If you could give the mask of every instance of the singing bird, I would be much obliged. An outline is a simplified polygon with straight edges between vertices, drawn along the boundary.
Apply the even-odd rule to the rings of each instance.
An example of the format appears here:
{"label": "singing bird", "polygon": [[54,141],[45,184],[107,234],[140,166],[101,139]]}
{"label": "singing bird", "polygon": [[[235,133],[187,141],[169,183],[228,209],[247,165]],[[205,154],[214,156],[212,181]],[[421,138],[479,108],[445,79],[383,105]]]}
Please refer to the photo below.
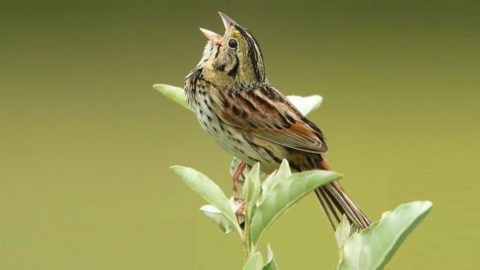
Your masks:
{"label": "singing bird", "polygon": [[[225,34],[222,36],[211,31],[200,28],[208,40],[199,63],[187,76],[184,89],[189,103],[203,129],[225,150],[242,161],[234,175],[234,189],[236,185],[235,181],[246,166],[251,166],[259,162],[263,171],[269,173],[278,168],[283,159],[287,159],[293,171],[303,171],[316,169],[331,170],[324,156],[328,149],[323,133],[316,125],[305,117],[276,89],[269,83],[266,77],[262,53],[257,41],[250,32],[223,13],[219,13],[225,27]],[[340,222],[339,215],[344,215],[360,229],[368,227],[370,222],[360,209],[356,206],[338,182],[332,182],[324,186],[317,188],[315,192],[333,228]]]}

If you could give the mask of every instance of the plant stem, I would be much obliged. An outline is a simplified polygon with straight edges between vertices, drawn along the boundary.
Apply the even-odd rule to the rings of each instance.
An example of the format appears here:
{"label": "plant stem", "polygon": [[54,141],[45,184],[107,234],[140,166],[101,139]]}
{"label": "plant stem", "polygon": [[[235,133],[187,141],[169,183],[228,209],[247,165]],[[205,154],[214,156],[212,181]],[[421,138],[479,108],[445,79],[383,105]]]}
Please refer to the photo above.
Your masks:
{"label": "plant stem", "polygon": [[244,260],[246,262],[248,260],[249,256],[248,243],[245,242],[248,242],[244,240],[242,243],[243,244]]}
{"label": "plant stem", "polygon": [[244,231],[243,240],[243,246],[245,261],[249,259],[251,251],[251,247],[250,238],[249,234],[250,234],[250,216],[247,200],[244,201],[245,217],[244,224],[244,228],[243,233]]}

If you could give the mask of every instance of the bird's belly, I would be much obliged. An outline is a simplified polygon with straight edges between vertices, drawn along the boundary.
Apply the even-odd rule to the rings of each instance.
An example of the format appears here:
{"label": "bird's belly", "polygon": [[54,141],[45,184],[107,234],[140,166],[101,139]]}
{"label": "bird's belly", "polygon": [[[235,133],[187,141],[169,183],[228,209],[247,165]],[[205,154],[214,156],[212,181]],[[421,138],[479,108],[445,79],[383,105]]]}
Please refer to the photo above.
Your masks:
{"label": "bird's belly", "polygon": [[202,128],[224,149],[229,153],[246,163],[253,166],[256,162],[260,162],[262,171],[270,172],[276,169],[283,158],[281,155],[276,155],[272,156],[274,145],[269,145],[261,144],[244,131],[238,130],[219,121],[215,115],[209,114],[209,110],[202,110],[201,114],[197,108],[196,111],[197,118]]}

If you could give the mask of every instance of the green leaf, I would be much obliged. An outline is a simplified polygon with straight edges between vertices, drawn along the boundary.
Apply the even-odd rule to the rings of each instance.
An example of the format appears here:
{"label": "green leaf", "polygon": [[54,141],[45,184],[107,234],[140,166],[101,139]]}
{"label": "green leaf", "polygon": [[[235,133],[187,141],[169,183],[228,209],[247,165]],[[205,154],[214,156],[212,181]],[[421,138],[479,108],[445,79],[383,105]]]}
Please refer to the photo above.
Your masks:
{"label": "green leaf", "polygon": [[203,174],[191,168],[180,166],[172,166],[171,168],[174,172],[180,176],[184,183],[188,185],[192,190],[209,203],[216,207],[225,217],[236,229],[242,236],[242,231],[238,224],[233,210],[229,201],[223,192],[218,185],[213,182],[213,181]]}
{"label": "green leaf", "polygon": [[311,112],[319,107],[323,100],[322,96],[317,95],[313,95],[311,96],[306,97],[296,96],[287,96],[287,99],[305,116]]}
{"label": "green leaf", "polygon": [[402,204],[392,211],[384,213],[380,221],[372,225],[359,233],[354,233],[346,242],[343,248],[343,254],[342,259],[339,263],[338,268],[340,270],[383,269],[406,238],[425,217],[431,209],[432,203],[428,201],[416,201],[410,203]]}
{"label": "green leaf", "polygon": [[320,170],[313,170],[294,174],[293,174],[272,187],[270,191],[266,194],[262,203],[258,205],[255,214],[252,218],[251,225],[251,241],[253,245],[256,245],[261,236],[268,227],[287,209],[303,197],[311,192],[316,188],[334,180],[339,180],[342,176],[336,172]]}
{"label": "green leaf", "polygon": [[185,96],[184,90],[185,89],[165,84],[156,84],[152,86],[154,88],[168,98],[188,109],[191,110],[191,109],[188,104],[186,94]]}
{"label": "green leaf", "polygon": [[264,181],[262,187],[262,193],[260,197],[257,202],[257,204],[261,204],[265,198],[271,188],[275,185],[291,175],[291,171],[287,160],[285,159],[284,159],[281,164],[279,168],[269,175]]}
{"label": "green leaf", "polygon": [[343,260],[344,253],[343,252],[343,248],[348,239],[351,234],[351,226],[346,215],[343,215],[343,216],[342,220],[338,226],[335,231],[335,235],[338,247],[339,247],[339,261]]}
{"label": "green leaf", "polygon": [[279,270],[279,266],[274,257],[273,252],[270,245],[268,245],[267,248],[267,261],[263,267],[263,270]]}
{"label": "green leaf", "polygon": [[252,213],[252,209],[256,206],[256,202],[260,194],[261,183],[260,180],[260,168],[259,170],[260,164],[256,163],[252,168],[246,179],[243,190],[243,196],[246,200],[249,211],[249,213]]}
{"label": "green leaf", "polygon": [[216,223],[223,232],[227,234],[233,231],[234,227],[234,225],[223,215],[219,209],[212,205],[205,205],[200,208],[200,209],[207,217]]}
{"label": "green leaf", "polygon": [[255,253],[251,255],[245,264],[243,268],[243,270],[262,270],[263,266],[263,260],[261,255],[259,252],[255,252]]}
{"label": "green leaf", "polygon": [[342,220],[336,229],[335,234],[336,240],[338,245],[340,249],[343,249],[343,247],[348,239],[351,233],[351,226],[349,222],[347,217],[344,214]]}

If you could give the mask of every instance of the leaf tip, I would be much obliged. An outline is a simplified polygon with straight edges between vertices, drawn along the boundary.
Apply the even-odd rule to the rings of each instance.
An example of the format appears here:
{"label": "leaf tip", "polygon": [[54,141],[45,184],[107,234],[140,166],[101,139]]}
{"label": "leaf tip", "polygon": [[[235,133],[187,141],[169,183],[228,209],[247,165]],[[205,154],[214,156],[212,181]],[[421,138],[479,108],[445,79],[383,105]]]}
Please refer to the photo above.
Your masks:
{"label": "leaf tip", "polygon": [[340,180],[344,178],[344,175],[338,172],[334,171],[319,170],[321,171],[325,173],[326,173],[327,177],[330,177],[334,179],[331,181],[336,181]]}
{"label": "leaf tip", "polygon": [[170,169],[176,173],[179,174],[180,172],[181,171],[189,168],[183,166],[177,165],[173,165],[168,168]]}
{"label": "leaf tip", "polygon": [[164,89],[165,85],[165,84],[156,83],[152,85],[153,88],[158,91],[161,91],[163,87]]}
{"label": "leaf tip", "polygon": [[422,204],[425,209],[425,211],[430,211],[433,206],[433,203],[430,201],[427,200],[423,201],[418,201],[418,203]]}

